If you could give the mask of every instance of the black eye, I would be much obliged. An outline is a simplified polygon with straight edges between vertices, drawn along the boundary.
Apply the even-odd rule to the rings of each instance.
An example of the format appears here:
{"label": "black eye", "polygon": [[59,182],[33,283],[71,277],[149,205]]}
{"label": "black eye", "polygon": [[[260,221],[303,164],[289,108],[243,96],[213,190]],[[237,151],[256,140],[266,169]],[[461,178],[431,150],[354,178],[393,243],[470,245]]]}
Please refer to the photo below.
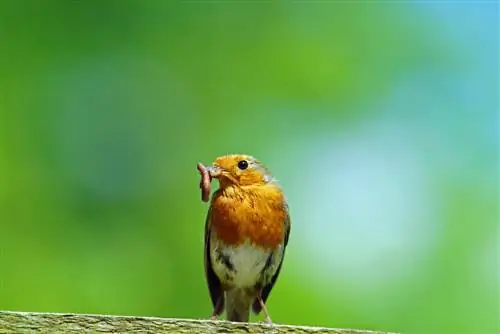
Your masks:
{"label": "black eye", "polygon": [[242,160],[238,162],[238,167],[240,170],[244,170],[248,168],[248,162],[246,160]]}

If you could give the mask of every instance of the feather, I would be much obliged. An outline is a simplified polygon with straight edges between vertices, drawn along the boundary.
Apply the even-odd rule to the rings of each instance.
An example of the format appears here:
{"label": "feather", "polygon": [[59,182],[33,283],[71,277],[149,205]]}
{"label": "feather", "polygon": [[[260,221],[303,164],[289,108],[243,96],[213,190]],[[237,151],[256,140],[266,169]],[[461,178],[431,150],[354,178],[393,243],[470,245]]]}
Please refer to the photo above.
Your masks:
{"label": "feather", "polygon": [[[283,255],[279,265],[275,273],[268,284],[267,284],[261,289],[260,294],[263,302],[265,303],[273,287],[276,282],[280,272],[285,255],[286,245],[287,247],[290,232],[291,228],[290,219],[288,215],[285,223],[286,227],[285,237],[283,251]],[[254,313],[257,314],[261,313],[262,307],[257,297],[256,299],[255,297],[252,307]]]}
{"label": "feather", "polygon": [[205,225],[204,252],[204,260],[205,274],[210,295],[212,303],[214,309],[213,316],[218,316],[223,312],[224,308],[224,293],[222,289],[220,281],[213,270],[211,261],[210,256],[210,224],[211,211],[209,208],[208,212]]}

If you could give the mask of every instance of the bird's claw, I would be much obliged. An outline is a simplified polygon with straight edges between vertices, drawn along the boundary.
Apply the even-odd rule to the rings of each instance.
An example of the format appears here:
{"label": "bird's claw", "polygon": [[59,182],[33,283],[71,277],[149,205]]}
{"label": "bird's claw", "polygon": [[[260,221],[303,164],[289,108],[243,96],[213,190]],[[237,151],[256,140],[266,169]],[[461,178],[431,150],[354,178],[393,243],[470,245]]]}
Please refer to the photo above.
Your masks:
{"label": "bird's claw", "polygon": [[264,319],[264,323],[267,324],[273,324],[273,323],[270,317],[268,316],[267,315]]}

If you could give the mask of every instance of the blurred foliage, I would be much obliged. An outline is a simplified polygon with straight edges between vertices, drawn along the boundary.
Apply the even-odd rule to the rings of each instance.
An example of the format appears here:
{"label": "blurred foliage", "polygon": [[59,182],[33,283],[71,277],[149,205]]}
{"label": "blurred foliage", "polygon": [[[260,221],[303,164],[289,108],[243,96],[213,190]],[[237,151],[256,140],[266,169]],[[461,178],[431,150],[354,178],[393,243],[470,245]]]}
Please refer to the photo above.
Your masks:
{"label": "blurred foliage", "polygon": [[[472,87],[486,94],[485,105],[464,105],[460,90],[448,93],[432,77],[446,77],[450,80],[473,71],[474,52],[463,52],[461,43],[448,39],[444,23],[415,3],[396,4],[345,2],[328,3],[161,1],[10,1],[0,2],[0,282],[0,309],[31,311],[74,312],[206,318],[211,312],[203,271],[203,226],[207,207],[199,201],[196,161],[210,162],[216,156],[237,151],[249,153],[267,162],[290,191],[292,211],[308,216],[308,206],[297,199],[307,181],[302,172],[309,160],[300,161],[318,134],[350,133],[357,126],[383,116],[427,132],[416,140],[422,152],[434,152],[423,165],[431,171],[424,181],[432,186],[437,214],[433,246],[423,250],[425,262],[411,275],[401,277],[389,285],[362,290],[323,268],[325,259],[356,255],[331,253],[330,245],[323,245],[324,259],[313,258],[302,233],[294,233],[294,227],[314,224],[304,219],[293,221],[290,249],[279,281],[269,300],[274,322],[441,333],[493,333],[498,327],[498,216],[497,177],[498,130],[484,140],[494,118],[498,85]],[[437,92],[429,106],[412,94],[393,115],[383,110],[401,83],[421,80],[423,73],[431,73],[416,90]],[[445,164],[452,160],[448,145],[456,140],[465,151],[458,167]],[[403,246],[396,254],[387,253],[388,263],[409,251]],[[495,81],[491,67],[480,80]],[[332,245],[344,236],[331,235]],[[409,255],[405,265],[411,268],[413,259]],[[365,233],[376,233],[377,223]],[[373,271],[367,272],[365,281],[370,282]],[[315,200],[323,198],[319,188]],[[330,143],[321,148],[327,154]]]}

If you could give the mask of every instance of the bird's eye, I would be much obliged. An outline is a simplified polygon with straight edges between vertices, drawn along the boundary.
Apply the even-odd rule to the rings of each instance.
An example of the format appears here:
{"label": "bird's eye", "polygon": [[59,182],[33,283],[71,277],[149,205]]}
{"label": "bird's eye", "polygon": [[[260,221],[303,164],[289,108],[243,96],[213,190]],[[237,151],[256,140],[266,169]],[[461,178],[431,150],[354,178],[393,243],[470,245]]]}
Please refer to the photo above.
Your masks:
{"label": "bird's eye", "polygon": [[238,167],[240,170],[244,170],[248,168],[248,162],[246,160],[242,160],[238,162]]}

